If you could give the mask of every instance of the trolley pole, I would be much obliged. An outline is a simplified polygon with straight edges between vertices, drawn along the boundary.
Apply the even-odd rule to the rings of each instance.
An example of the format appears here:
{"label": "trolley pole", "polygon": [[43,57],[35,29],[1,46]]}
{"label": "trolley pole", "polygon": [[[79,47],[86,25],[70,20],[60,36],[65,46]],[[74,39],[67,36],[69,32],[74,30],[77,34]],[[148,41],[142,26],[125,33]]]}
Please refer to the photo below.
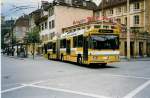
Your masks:
{"label": "trolley pole", "polygon": [[104,16],[104,6],[103,5],[104,1],[103,0],[101,1],[102,3],[102,28],[103,30],[103,26]]}
{"label": "trolley pole", "polygon": [[130,2],[131,1],[127,0],[127,58],[129,61],[131,57],[130,54]]}
{"label": "trolley pole", "polygon": [[[11,50],[11,55],[14,56],[14,49],[12,48],[14,48],[13,44],[14,46],[14,41],[13,37],[14,39],[13,28],[13,24],[11,22],[11,46],[12,52]],[[12,19],[11,18],[11,20],[12,20]]]}

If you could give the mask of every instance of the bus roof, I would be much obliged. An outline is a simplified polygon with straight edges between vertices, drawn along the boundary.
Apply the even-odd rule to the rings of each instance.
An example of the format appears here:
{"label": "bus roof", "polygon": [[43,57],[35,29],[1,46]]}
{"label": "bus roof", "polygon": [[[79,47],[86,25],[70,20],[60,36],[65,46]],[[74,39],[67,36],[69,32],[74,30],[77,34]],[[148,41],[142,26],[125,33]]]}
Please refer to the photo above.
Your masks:
{"label": "bus roof", "polygon": [[[96,24],[94,25],[99,24],[99,25],[102,24],[102,21],[92,21],[94,22],[89,22],[76,25],[75,25],[68,27],[62,28],[62,30],[63,32],[67,30],[71,30],[79,28],[86,26],[90,26]],[[103,21],[103,25],[115,25],[117,23]]]}

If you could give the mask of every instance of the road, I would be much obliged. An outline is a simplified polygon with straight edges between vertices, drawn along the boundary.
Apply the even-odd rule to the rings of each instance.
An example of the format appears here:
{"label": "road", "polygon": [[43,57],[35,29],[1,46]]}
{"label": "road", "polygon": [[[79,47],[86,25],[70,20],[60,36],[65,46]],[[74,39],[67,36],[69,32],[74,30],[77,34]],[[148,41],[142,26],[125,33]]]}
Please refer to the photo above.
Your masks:
{"label": "road", "polygon": [[4,56],[1,57],[2,65],[2,98],[150,98],[150,60],[142,61],[129,61],[131,62],[126,61],[110,64],[108,64],[108,66],[104,68],[91,68],[83,66],[78,66],[78,65],[61,62],[55,61],[47,60],[41,57],[36,57],[35,61],[30,58],[28,58],[24,59]]}

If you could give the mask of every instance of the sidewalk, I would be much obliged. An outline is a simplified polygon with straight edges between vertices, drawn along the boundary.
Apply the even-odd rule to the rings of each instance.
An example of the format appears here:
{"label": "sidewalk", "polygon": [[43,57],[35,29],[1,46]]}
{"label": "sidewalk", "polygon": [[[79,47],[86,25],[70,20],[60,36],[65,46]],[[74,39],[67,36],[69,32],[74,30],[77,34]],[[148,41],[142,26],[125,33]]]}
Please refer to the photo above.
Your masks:
{"label": "sidewalk", "polygon": [[[36,60],[41,60],[46,59],[41,55],[35,55],[34,58]],[[32,55],[28,55],[28,57],[24,59],[32,59],[33,61],[33,56]]]}
{"label": "sidewalk", "polygon": [[[131,58],[130,61],[146,61],[150,61],[150,57],[139,57],[135,58]],[[129,61],[127,58],[120,58],[121,63],[123,61]]]}
{"label": "sidewalk", "polygon": [[[150,57],[139,57],[135,58],[131,58],[130,61],[146,61],[150,61]],[[1,54],[4,56],[11,57],[9,58],[22,59],[30,59],[31,60],[32,59],[33,61],[33,56],[32,55],[28,55],[28,57],[26,58],[17,57],[16,55],[14,56],[9,56]],[[45,60],[47,59],[42,56],[43,55],[35,55],[34,60],[44,60],[45,58]],[[128,59],[124,57],[120,57],[120,61],[122,62],[126,62],[129,61]]]}
{"label": "sidewalk", "polygon": [[[22,57],[18,57],[17,55],[13,56],[3,55],[3,54],[0,56],[4,56],[12,58],[24,60],[22,59],[28,59],[33,60],[33,56],[31,55],[27,55],[29,56],[24,58]],[[43,56],[39,55],[35,55],[34,58],[34,60],[40,60],[45,59]]]}

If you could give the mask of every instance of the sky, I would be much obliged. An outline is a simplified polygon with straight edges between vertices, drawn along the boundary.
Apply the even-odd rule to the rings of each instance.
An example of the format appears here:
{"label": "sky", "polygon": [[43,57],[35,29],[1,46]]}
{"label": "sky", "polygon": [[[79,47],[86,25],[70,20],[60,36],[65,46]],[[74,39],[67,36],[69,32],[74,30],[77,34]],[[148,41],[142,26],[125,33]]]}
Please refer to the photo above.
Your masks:
{"label": "sky", "polygon": [[[41,3],[41,0],[1,0],[1,15],[5,16],[5,19],[8,20],[12,18],[12,19],[16,19],[20,16],[26,14],[28,14],[33,11],[36,10]],[[102,0],[93,0],[93,2],[95,2],[98,6],[101,1]],[[19,10],[17,7],[21,7],[21,6],[25,8],[28,8],[26,9]],[[51,2],[54,0],[44,0],[47,1]]]}

